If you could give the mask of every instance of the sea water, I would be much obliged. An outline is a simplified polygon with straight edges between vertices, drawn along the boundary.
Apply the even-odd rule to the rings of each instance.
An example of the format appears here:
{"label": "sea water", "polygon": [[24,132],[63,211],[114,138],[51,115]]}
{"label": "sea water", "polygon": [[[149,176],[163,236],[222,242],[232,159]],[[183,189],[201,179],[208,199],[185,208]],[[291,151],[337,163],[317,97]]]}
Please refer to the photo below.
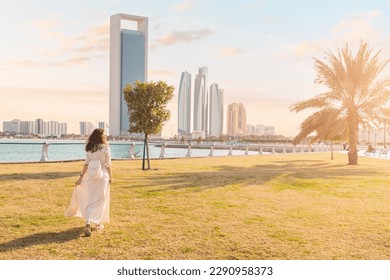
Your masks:
{"label": "sea water", "polygon": [[[48,157],[49,161],[71,160],[80,160],[85,158],[85,141],[69,140],[40,140],[18,139],[0,139],[0,162],[36,162],[41,160],[43,146],[45,142],[49,143],[48,150]],[[132,142],[109,142],[112,159],[124,159],[129,158],[130,147]],[[165,158],[186,157],[188,150],[187,148],[165,148]],[[157,147],[152,142],[149,145],[150,158],[159,158],[161,153],[161,147]],[[210,151],[209,149],[194,149],[190,150],[193,157],[205,157],[209,155]],[[142,158],[144,149],[143,142],[134,142],[134,153],[137,157]],[[225,156],[228,154],[228,150],[220,150],[214,149],[214,156]],[[233,150],[233,155],[243,155],[245,151],[239,150]],[[257,152],[249,151],[250,155],[258,154]]]}

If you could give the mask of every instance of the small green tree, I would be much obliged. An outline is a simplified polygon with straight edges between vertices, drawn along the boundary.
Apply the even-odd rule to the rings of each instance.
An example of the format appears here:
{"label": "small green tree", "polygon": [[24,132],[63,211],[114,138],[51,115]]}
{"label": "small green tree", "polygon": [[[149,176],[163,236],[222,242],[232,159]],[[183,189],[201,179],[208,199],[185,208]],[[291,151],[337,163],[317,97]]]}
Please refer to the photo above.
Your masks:
{"label": "small green tree", "polygon": [[[174,88],[173,86],[168,86],[164,81],[152,82],[141,82],[137,81],[135,85],[129,84],[124,90],[124,95],[127,105],[129,113],[129,120],[130,124],[129,129],[130,133],[144,133],[144,144],[146,148],[146,152],[148,167],[150,170],[150,161],[148,141],[148,136],[152,134],[156,134],[161,132],[164,123],[170,119],[170,111],[166,107],[167,103],[172,99]],[[145,151],[144,154],[142,168],[144,171],[145,167]]]}

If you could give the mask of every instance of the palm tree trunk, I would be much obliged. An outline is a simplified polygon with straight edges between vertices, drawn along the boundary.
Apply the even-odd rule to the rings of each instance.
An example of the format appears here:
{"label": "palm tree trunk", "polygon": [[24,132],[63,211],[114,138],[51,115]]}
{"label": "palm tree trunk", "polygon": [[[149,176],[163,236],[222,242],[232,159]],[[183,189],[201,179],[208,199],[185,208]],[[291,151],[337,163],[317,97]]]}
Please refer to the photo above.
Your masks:
{"label": "palm tree trunk", "polygon": [[334,158],[333,145],[333,141],[331,141],[331,160],[335,159]]}
{"label": "palm tree trunk", "polygon": [[352,121],[352,123],[350,126],[350,139],[349,144],[348,161],[348,165],[357,165],[358,163],[357,147],[358,141],[358,125],[356,121]]}

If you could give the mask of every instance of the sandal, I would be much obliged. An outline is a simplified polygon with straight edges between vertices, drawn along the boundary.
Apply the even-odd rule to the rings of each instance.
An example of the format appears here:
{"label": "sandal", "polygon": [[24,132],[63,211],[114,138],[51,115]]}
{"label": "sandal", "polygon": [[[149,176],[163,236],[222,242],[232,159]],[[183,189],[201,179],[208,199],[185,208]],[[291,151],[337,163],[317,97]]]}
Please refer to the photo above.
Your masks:
{"label": "sandal", "polygon": [[87,237],[91,236],[91,225],[90,224],[86,224],[84,231],[85,236]]}

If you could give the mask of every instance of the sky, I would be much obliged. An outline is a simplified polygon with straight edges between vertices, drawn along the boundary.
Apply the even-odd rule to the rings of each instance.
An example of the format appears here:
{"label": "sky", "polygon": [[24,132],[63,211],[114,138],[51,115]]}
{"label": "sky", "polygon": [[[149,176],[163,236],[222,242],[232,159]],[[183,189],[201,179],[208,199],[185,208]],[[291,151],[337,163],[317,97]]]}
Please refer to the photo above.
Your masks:
{"label": "sky", "polygon": [[[0,131],[3,122],[14,119],[31,120],[42,118],[46,121],[54,120],[68,123],[68,133],[79,133],[79,121],[108,121],[109,83],[109,19],[111,15],[121,13],[149,17],[148,80],[162,80],[176,87],[174,97],[167,107],[171,110],[171,119],[164,127],[163,136],[174,136],[177,132],[177,96],[181,73],[185,71],[192,73],[192,83],[200,67],[208,66],[209,84],[216,83],[224,90],[224,112],[230,103],[243,103],[246,109],[248,124],[274,126],[277,134],[293,136],[298,133],[300,124],[310,112],[294,113],[288,108],[294,103],[325,92],[326,88],[314,83],[315,74],[313,57],[324,60],[326,51],[336,52],[347,44],[355,52],[362,40],[367,42],[374,52],[381,50],[380,59],[390,59],[390,0],[294,0],[163,0],[69,0],[65,1],[33,0],[0,0]],[[383,72],[384,76],[390,76],[390,64]]]}

